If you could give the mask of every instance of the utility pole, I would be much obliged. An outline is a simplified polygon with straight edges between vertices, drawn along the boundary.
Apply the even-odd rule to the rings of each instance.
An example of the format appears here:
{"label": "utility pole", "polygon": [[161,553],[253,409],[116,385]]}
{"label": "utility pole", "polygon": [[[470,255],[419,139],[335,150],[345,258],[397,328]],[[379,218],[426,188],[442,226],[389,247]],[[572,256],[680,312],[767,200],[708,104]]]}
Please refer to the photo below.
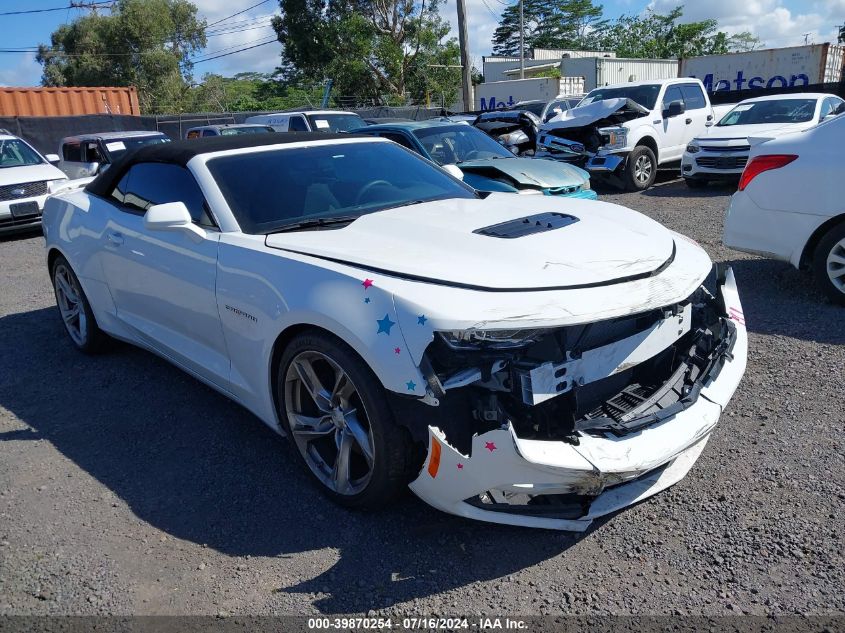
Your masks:
{"label": "utility pole", "polygon": [[462,72],[462,91],[464,111],[472,111],[474,107],[472,96],[471,73],[471,67],[467,29],[465,0],[457,0],[457,12],[459,35],[459,42]]}
{"label": "utility pole", "polygon": [[524,44],[524,25],[523,4],[523,0],[519,0],[519,25],[520,31],[519,35],[520,47],[520,79],[524,79],[524,55],[525,51]]}

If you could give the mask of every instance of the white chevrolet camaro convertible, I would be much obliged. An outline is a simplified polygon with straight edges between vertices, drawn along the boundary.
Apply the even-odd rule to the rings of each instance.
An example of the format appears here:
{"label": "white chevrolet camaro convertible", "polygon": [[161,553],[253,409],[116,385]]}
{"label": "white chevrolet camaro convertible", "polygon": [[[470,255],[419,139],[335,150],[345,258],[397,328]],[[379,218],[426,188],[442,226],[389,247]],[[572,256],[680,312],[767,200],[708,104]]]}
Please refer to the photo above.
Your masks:
{"label": "white chevrolet camaro convertible", "polygon": [[60,313],[72,342],[84,352],[95,351],[109,335],[155,352],[245,407],[274,429],[289,436],[308,471],[333,499],[348,506],[378,506],[408,486],[428,504],[450,513],[493,522],[582,531],[596,518],[655,494],[683,478],[699,456],[745,371],[748,337],[732,271],[716,269],[698,244],[629,209],[607,203],[505,193],[479,194],[439,168],[390,141],[344,135],[285,134],[224,137],[144,147],[127,156],[84,188],[49,197],[44,214],[47,259]]}

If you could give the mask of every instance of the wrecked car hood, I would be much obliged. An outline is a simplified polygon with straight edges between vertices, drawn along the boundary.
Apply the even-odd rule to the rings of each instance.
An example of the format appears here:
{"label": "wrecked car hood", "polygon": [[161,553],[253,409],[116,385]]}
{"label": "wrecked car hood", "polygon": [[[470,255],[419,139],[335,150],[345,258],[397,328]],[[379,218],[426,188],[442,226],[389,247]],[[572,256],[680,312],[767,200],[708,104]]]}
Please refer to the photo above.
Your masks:
{"label": "wrecked car hood", "polygon": [[[483,199],[452,199],[423,203],[364,215],[343,228],[269,234],[264,242],[268,248],[313,256],[378,272],[436,284],[495,290],[564,289],[590,287],[645,277],[658,272],[671,262],[675,252],[674,240],[669,230],[641,214],[617,205],[585,200],[561,200],[550,197],[494,193]],[[505,223],[509,226],[534,225],[533,219],[524,224],[524,218],[552,212],[566,214],[565,225],[547,230],[542,225],[528,235],[507,238],[489,234],[492,226]]]}
{"label": "wrecked car hood", "polygon": [[522,186],[542,189],[582,185],[589,180],[589,174],[577,167],[560,162],[539,159],[514,157],[514,158],[481,159],[462,162],[458,166],[462,171],[495,178],[498,172]]}
{"label": "wrecked car hood", "polygon": [[623,119],[629,120],[645,116],[651,112],[631,99],[621,98],[616,98],[599,101],[583,106],[564,111],[559,114],[541,127],[542,130],[575,128],[590,125],[616,115],[622,115]]}
{"label": "wrecked car hood", "polygon": [[771,136],[778,136],[794,132],[799,132],[817,124],[813,121],[809,121],[805,123],[781,123],[736,125],[720,127],[716,126],[709,128],[706,134],[695,139],[702,141],[725,141],[739,139],[744,140],[750,137]]}

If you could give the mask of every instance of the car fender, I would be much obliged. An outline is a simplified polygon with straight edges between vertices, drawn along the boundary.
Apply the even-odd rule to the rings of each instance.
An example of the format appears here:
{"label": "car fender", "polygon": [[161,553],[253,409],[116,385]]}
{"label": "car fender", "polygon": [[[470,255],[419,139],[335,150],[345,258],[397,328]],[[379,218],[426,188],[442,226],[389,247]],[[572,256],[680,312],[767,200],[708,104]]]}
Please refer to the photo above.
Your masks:
{"label": "car fender", "polygon": [[[426,396],[425,381],[407,346],[395,307],[393,293],[381,286],[377,275],[352,267],[294,253],[269,251],[249,236],[224,235],[221,240],[218,262],[217,291],[218,310],[231,361],[230,381],[232,392],[243,402],[257,402],[257,408],[250,407],[268,424],[276,426],[276,414],[273,399],[273,370],[278,358],[276,343],[295,327],[310,326],[320,328],[343,340],[364,360],[385,388],[396,393],[418,398]],[[255,393],[257,384],[263,393]]]}

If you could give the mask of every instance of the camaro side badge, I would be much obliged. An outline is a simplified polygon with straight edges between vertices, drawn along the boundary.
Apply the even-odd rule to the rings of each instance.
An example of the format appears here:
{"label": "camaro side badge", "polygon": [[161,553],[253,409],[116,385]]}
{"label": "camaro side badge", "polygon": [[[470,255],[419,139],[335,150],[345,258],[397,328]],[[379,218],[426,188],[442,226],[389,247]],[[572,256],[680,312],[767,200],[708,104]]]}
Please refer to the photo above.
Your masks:
{"label": "camaro side badge", "polygon": [[226,304],[225,308],[238,316],[251,320],[253,322],[257,323],[258,319],[254,316],[244,311],[230,305]]}

